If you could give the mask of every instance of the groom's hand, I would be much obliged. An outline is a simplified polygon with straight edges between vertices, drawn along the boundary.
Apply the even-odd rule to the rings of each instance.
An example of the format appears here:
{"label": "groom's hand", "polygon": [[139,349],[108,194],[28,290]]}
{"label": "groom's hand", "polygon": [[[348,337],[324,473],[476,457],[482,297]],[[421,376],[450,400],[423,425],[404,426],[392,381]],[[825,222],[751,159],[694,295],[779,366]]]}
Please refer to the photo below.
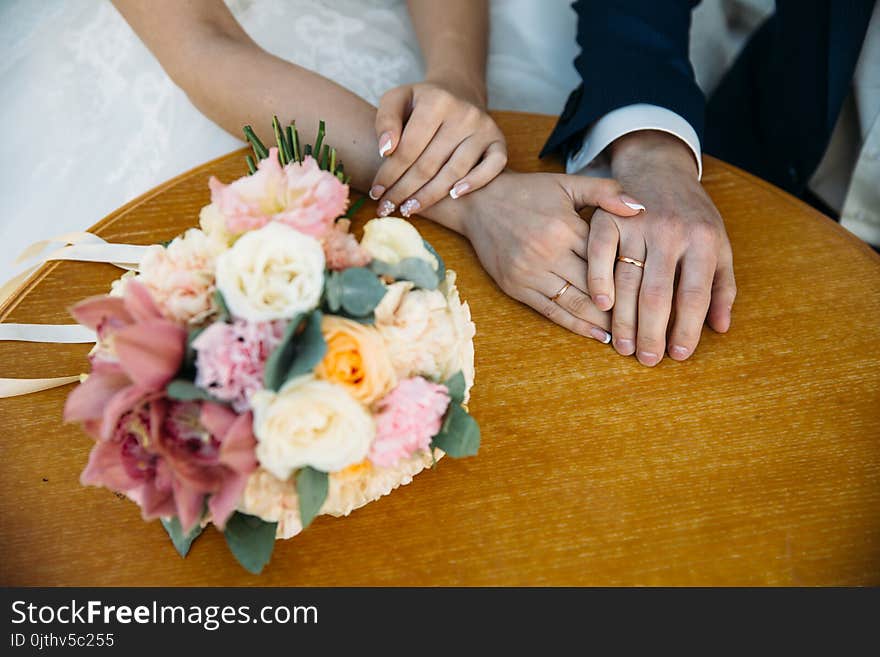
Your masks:
{"label": "groom's hand", "polygon": [[[692,152],[678,138],[657,131],[640,131],[621,137],[610,148],[614,178],[647,208],[636,217],[621,219],[599,209],[592,217],[588,248],[590,296],[601,310],[613,310],[612,331],[614,348],[622,355],[635,355],[642,364],[652,366],[660,362],[666,350],[674,360],[685,360],[696,349],[706,317],[712,329],[723,333],[729,329],[732,305],[736,294],[731,249],[721,217],[699,182]],[[618,255],[644,262],[644,268],[616,260]]]}
{"label": "groom's hand", "polygon": [[520,174],[506,171],[479,192],[454,202],[439,204],[436,212],[450,211],[463,213],[460,218],[447,218],[446,224],[464,233],[470,240],[483,266],[506,294],[528,305],[558,324],[576,333],[605,343],[609,342],[610,314],[596,308],[586,291],[587,283],[586,247],[589,227],[577,212],[586,206],[601,207],[618,215],[631,216],[638,212],[626,204],[631,198],[623,194],[619,184],[611,180],[552,174]]}

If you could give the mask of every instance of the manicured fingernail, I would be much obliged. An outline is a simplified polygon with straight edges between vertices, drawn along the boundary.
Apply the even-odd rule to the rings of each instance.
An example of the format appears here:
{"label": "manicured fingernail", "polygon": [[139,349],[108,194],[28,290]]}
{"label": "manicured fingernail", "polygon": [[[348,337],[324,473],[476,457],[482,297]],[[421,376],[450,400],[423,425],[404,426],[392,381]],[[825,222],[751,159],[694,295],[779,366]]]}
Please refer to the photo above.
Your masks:
{"label": "manicured fingernail", "polygon": [[373,200],[377,200],[383,195],[385,191],[385,187],[378,185],[374,185],[369,192],[369,197]]}
{"label": "manicured fingernail", "polygon": [[450,189],[449,196],[453,199],[457,199],[466,193],[470,190],[470,184],[466,182],[460,182],[455,184],[451,190]]}
{"label": "manicured fingernail", "polygon": [[651,366],[655,365],[660,360],[658,355],[652,352],[640,351],[638,355],[638,358],[641,363],[646,365]]}
{"label": "manicured fingernail", "polygon": [[681,346],[676,345],[676,346],[671,347],[670,352],[671,356],[677,359],[684,359],[688,356],[690,352],[688,348]]}
{"label": "manicured fingernail", "polygon": [[611,335],[605,331],[599,328],[595,327],[589,330],[589,332],[592,337],[604,344],[610,343],[611,339]]}
{"label": "manicured fingernail", "polygon": [[421,207],[419,201],[413,198],[411,198],[404,202],[400,207],[400,211],[403,216],[409,218],[411,214],[418,211]]}
{"label": "manicured fingernail", "polygon": [[642,212],[646,210],[645,206],[626,194],[621,194],[620,199],[625,205],[634,210]]}
{"label": "manicured fingernail", "polygon": [[634,352],[635,348],[634,342],[629,339],[616,339],[614,342],[615,346],[620,353],[624,355],[630,355]]}
{"label": "manicured fingernail", "polygon": [[594,300],[597,306],[602,310],[608,310],[611,306],[611,300],[609,296],[600,294],[596,296]]}
{"label": "manicured fingernail", "polygon": [[390,151],[392,144],[392,136],[390,132],[386,131],[380,136],[379,143],[379,156],[384,157]]}
{"label": "manicured fingernail", "polygon": [[378,217],[387,217],[395,210],[396,206],[394,203],[386,199],[379,205],[378,212]]}

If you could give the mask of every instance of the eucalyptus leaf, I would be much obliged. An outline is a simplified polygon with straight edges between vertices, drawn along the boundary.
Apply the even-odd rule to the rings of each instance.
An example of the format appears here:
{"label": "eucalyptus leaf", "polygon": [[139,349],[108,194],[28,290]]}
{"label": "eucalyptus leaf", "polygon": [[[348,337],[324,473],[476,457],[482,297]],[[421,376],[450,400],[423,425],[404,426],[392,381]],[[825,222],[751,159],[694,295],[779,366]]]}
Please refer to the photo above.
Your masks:
{"label": "eucalyptus leaf", "polygon": [[227,322],[231,320],[232,316],[224,297],[220,290],[216,289],[214,293],[214,300],[218,310],[218,321]]}
{"label": "eucalyptus leaf", "polygon": [[459,406],[463,403],[466,387],[466,382],[463,372],[460,370],[452,375],[444,384],[447,390],[451,400],[450,404],[453,405]]}
{"label": "eucalyptus leaf", "polygon": [[397,281],[411,281],[415,287],[432,290],[437,288],[440,281],[438,274],[428,262],[420,258],[408,257],[395,264],[390,264],[386,262],[375,260],[370,265],[372,271],[379,275],[389,275]]}
{"label": "eucalyptus leaf", "polygon": [[184,379],[174,379],[166,387],[166,394],[169,398],[182,401],[204,400],[223,404],[207,391],[197,386],[192,382]]}
{"label": "eucalyptus leaf", "polygon": [[324,296],[327,306],[331,313],[336,313],[341,309],[342,303],[342,290],[341,279],[338,272],[329,272],[325,277],[325,281]]}
{"label": "eucalyptus leaf", "polygon": [[201,525],[197,524],[188,534],[184,533],[178,518],[174,516],[168,519],[161,517],[161,523],[171,539],[174,546],[181,557],[186,557],[194,540],[202,533],[203,529]]}
{"label": "eucalyptus leaf", "polygon": [[338,274],[340,287],[340,297],[341,307],[345,312],[354,317],[364,317],[370,314],[383,298],[386,292],[386,288],[379,280],[374,272],[369,269],[361,267],[353,267],[345,270]]}
{"label": "eucalyptus leaf", "polygon": [[321,328],[323,314],[317,310],[309,315],[305,328],[296,339],[297,351],[287,375],[287,380],[307,373],[314,369],[326,355],[327,347]]}
{"label": "eucalyptus leaf", "polygon": [[432,445],[441,449],[450,456],[455,458],[476,455],[479,449],[480,441],[480,431],[477,423],[460,405],[451,405],[443,424],[441,431],[433,438]]}
{"label": "eucalyptus leaf", "polygon": [[276,391],[280,390],[286,382],[295,377],[310,372],[324,357],[327,347],[321,331],[322,313],[316,310],[307,317],[303,328],[303,315],[296,316],[288,325],[280,343],[267,360],[264,371],[264,385],[269,389]]}
{"label": "eucalyptus leaf", "polygon": [[308,526],[319,512],[327,496],[329,487],[329,478],[327,473],[307,466],[299,470],[296,479],[296,486],[299,502],[301,522],[304,529]]}
{"label": "eucalyptus leaf", "polygon": [[229,549],[244,568],[254,574],[259,574],[270,559],[275,545],[277,523],[266,522],[257,517],[235,512],[227,521],[224,535]]}
{"label": "eucalyptus leaf", "polygon": [[445,262],[439,254],[434,248],[428,241],[423,239],[423,243],[426,249],[437,259],[439,267],[438,266],[437,275],[441,282],[445,280],[446,274],[446,269]]}

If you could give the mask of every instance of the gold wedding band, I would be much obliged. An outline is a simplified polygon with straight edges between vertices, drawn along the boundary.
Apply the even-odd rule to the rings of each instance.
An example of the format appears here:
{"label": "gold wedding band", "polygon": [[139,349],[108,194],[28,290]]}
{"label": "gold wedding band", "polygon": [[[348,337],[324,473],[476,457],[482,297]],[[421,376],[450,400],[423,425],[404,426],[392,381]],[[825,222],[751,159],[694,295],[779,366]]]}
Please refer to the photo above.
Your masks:
{"label": "gold wedding band", "polygon": [[644,268],[644,262],[636,259],[623,256],[618,256],[616,261],[618,261],[634,265],[640,268]]}
{"label": "gold wedding band", "polygon": [[556,294],[550,297],[550,301],[556,302],[567,290],[572,284],[567,279],[565,283]]}

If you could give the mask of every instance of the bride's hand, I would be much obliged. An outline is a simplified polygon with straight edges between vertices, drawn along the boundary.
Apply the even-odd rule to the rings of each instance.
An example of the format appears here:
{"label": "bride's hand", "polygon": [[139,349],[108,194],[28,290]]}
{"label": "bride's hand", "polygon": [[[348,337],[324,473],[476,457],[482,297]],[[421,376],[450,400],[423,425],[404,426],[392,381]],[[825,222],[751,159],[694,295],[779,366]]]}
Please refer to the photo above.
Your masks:
{"label": "bride's hand", "polygon": [[385,158],[377,173],[370,191],[370,197],[379,201],[379,216],[388,216],[398,207],[405,217],[428,208],[449,195],[454,199],[485,186],[504,170],[507,160],[507,148],[503,134],[493,120],[482,108],[482,103],[477,99],[468,99],[467,94],[453,92],[448,87],[427,82],[397,87],[386,93],[380,101],[375,123],[380,155]]}
{"label": "bride's hand", "polygon": [[[577,212],[590,205],[620,216],[633,216],[639,212],[626,205],[632,198],[624,195],[619,184],[613,180],[545,173],[521,174],[506,171],[481,192],[467,199],[467,208],[461,222],[461,228],[471,242],[482,264],[505,293],[528,305],[558,324],[578,334],[606,343],[610,342],[610,314],[597,308],[588,294],[587,247],[589,224]],[[567,284],[571,284],[557,299],[552,300]]]}

